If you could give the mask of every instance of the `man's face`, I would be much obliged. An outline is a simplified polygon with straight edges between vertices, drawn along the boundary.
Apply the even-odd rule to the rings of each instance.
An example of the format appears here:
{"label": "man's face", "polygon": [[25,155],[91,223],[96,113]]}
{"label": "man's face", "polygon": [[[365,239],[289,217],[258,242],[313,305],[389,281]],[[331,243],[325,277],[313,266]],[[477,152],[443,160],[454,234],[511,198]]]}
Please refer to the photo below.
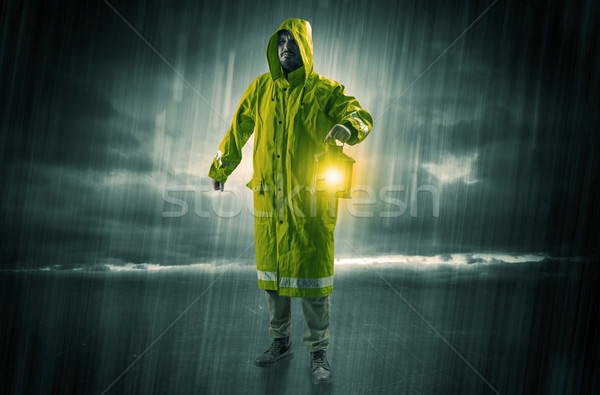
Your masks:
{"label": "man's face", "polygon": [[288,73],[302,66],[302,61],[299,48],[296,42],[290,32],[286,30],[281,30],[278,35],[278,56],[281,64],[284,70]]}

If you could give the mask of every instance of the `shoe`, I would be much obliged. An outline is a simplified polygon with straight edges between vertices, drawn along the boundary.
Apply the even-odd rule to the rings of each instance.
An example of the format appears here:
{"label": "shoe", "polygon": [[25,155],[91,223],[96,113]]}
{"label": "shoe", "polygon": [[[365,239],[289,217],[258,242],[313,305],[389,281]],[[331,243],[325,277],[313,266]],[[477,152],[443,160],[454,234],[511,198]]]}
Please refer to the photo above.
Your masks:
{"label": "shoe", "polygon": [[293,358],[293,350],[291,342],[289,340],[289,336],[284,338],[275,338],[273,342],[269,348],[260,356],[255,360],[254,365],[261,367],[268,367],[277,364],[279,361],[291,359]]}
{"label": "shoe", "polygon": [[328,362],[326,356],[326,350],[319,350],[311,353],[311,359],[312,381],[313,384],[320,384],[322,383],[327,384],[333,382],[333,376]]}

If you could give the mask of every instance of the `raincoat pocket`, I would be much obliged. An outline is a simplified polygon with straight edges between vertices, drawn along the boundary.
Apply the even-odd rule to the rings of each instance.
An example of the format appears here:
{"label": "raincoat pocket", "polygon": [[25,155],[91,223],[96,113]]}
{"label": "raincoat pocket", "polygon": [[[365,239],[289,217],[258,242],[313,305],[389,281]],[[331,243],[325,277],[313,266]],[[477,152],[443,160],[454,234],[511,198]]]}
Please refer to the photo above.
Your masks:
{"label": "raincoat pocket", "polygon": [[255,220],[260,221],[266,221],[274,215],[274,210],[269,200],[271,198],[271,194],[267,193],[268,189],[263,181],[253,183],[252,187],[253,191],[254,207],[254,216]]}

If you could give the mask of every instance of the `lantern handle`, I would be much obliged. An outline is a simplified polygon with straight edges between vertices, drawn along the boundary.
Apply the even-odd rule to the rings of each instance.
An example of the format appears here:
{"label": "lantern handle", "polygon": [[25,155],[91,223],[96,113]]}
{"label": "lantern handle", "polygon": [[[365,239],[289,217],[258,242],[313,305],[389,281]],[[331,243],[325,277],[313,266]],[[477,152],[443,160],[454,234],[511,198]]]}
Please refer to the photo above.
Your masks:
{"label": "lantern handle", "polygon": [[344,150],[343,149],[343,148],[345,144],[346,143],[342,142],[342,145],[338,145],[337,142],[338,140],[334,138],[332,138],[328,140],[327,145],[330,147],[335,147],[338,149]]}

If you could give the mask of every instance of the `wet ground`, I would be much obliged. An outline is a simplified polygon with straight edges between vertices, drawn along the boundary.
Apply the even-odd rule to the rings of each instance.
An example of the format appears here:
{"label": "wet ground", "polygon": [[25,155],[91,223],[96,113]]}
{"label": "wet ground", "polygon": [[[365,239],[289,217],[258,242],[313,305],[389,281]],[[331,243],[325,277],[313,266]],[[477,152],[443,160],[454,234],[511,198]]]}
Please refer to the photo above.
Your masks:
{"label": "wet ground", "polygon": [[263,393],[284,394],[330,393],[335,394],[446,394],[591,393],[598,389],[598,304],[590,295],[597,278],[596,265],[561,261],[546,262],[462,267],[442,266],[432,269],[410,269],[389,265],[337,266],[332,304],[331,341],[328,356],[336,380],[330,386],[316,386],[310,383],[309,355],[302,343],[303,321],[300,304],[295,299],[293,307],[295,358],[270,369],[255,368],[252,361],[271,344],[267,333],[268,315],[264,295],[257,287],[253,268],[160,272],[131,271],[127,272],[1,272],[0,277],[2,304],[2,359],[0,389],[2,393],[72,393],[259,394]]}

